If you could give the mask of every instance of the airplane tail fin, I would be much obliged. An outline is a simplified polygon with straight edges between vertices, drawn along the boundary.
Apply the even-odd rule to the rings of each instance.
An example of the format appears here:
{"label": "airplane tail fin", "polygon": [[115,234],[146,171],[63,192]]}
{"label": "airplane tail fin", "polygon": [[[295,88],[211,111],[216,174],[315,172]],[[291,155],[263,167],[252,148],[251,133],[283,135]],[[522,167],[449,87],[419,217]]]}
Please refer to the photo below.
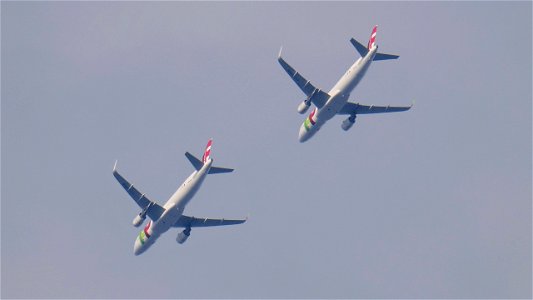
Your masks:
{"label": "airplane tail fin", "polygon": [[367,48],[370,50],[371,49],[375,46],[375,43],[377,31],[377,25],[375,25],[372,31],[368,44]]}
{"label": "airplane tail fin", "polygon": [[[365,57],[368,53],[373,47],[377,47],[376,43],[377,25],[375,25],[372,31],[367,47],[366,47],[362,44],[353,38],[350,40],[353,46],[354,46],[361,56],[361,57]],[[400,56],[396,55],[381,53],[376,53],[373,60],[375,61],[380,60],[384,60],[395,59],[400,58],[398,57]]]}
{"label": "airplane tail fin", "polygon": [[[195,157],[195,156],[188,152],[185,153],[185,155],[197,171],[201,169],[204,165],[210,158],[210,155],[212,143],[212,139],[209,139],[205,150],[203,155],[202,160],[199,159]],[[219,167],[212,166],[209,170],[208,174],[212,174],[227,173],[231,172],[235,169]]]}
{"label": "airplane tail fin", "polygon": [[212,143],[212,139],[209,139],[208,143],[207,144],[206,148],[204,152],[202,160],[204,164],[210,159],[210,155]]}

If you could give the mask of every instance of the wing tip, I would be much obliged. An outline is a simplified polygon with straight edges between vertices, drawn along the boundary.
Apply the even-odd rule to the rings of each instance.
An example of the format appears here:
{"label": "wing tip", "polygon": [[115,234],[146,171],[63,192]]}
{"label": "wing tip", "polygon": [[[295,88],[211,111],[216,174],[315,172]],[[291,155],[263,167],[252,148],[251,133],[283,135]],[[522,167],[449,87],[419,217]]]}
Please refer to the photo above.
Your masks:
{"label": "wing tip", "polygon": [[118,159],[116,160],[115,161],[113,168],[113,172],[116,172],[117,162],[118,164]]}
{"label": "wing tip", "polygon": [[280,59],[282,54],[283,46],[281,46],[278,54],[278,59]]}

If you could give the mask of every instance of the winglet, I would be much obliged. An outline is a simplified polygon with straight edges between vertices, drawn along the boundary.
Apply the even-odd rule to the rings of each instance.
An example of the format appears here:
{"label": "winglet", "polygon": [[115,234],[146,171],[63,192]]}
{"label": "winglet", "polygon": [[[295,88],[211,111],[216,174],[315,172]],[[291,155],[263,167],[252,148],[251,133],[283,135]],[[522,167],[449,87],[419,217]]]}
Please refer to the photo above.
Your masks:
{"label": "winglet", "polygon": [[114,173],[116,171],[116,167],[117,167],[118,160],[116,160],[114,164],[113,171]]}
{"label": "winglet", "polygon": [[282,58],[281,57],[283,46],[281,46],[279,51],[278,58]]}

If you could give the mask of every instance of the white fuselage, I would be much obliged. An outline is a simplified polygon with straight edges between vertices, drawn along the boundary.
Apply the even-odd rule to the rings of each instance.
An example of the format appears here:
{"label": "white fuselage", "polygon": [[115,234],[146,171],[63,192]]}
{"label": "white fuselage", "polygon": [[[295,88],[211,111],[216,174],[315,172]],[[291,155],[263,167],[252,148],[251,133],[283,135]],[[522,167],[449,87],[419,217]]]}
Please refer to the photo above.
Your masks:
{"label": "white fuselage", "polygon": [[300,128],[299,135],[299,141],[304,142],[313,136],[325,122],[334,117],[342,108],[346,104],[351,93],[364,76],[369,67],[372,62],[377,51],[377,47],[374,46],[367,54],[366,56],[358,59],[347,71],[328,93],[330,97],[324,106],[319,109],[315,108],[306,119]]}
{"label": "white fuselage", "polygon": [[150,220],[136,238],[134,246],[134,254],[139,255],[145,251],[156,241],[159,236],[175,224],[182,215],[185,207],[199,189],[210,169],[212,164],[212,159],[209,159],[200,170],[195,171],[190,175],[170,198],[163,207],[165,211],[158,220],[154,222]]}

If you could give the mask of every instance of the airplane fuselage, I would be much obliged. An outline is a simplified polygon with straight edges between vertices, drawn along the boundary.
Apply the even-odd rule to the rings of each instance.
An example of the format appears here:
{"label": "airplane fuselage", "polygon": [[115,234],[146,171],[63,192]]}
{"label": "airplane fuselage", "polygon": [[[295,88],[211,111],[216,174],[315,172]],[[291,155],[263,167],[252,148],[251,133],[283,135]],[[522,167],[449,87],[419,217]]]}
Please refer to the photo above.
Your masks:
{"label": "airplane fuselage", "polygon": [[200,170],[193,172],[183,183],[170,198],[163,207],[165,211],[158,220],[154,222],[150,220],[136,238],[134,246],[134,254],[139,255],[145,251],[158,239],[160,235],[169,230],[172,225],[175,224],[182,215],[185,207],[197,192],[202,184],[211,167],[213,160],[209,159]]}
{"label": "airplane fuselage", "polygon": [[358,59],[346,72],[328,93],[331,96],[323,107],[319,109],[315,107],[315,108],[305,120],[301,126],[299,132],[299,141],[304,142],[312,137],[324,124],[338,113],[348,101],[350,94],[362,79],[372,62],[377,52],[377,46],[375,46],[363,57]]}

